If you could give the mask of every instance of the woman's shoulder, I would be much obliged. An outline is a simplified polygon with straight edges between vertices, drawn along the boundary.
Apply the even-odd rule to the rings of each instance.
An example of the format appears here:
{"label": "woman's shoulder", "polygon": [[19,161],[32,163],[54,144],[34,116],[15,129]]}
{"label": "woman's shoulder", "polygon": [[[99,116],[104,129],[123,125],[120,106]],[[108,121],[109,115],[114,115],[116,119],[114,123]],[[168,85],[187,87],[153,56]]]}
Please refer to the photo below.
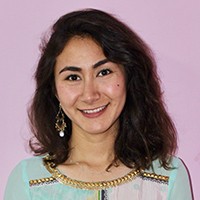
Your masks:
{"label": "woman's shoulder", "polygon": [[162,183],[171,184],[169,185],[174,185],[175,181],[175,180],[185,177],[186,180],[188,176],[186,168],[182,160],[179,158],[175,156],[171,156],[169,159],[169,167],[167,168],[163,167],[159,159],[154,160],[151,167],[148,169],[144,170],[141,176],[144,180],[147,180]]}
{"label": "woman's shoulder", "polygon": [[16,166],[16,168],[27,169],[34,170],[36,168],[43,166],[43,157],[41,156],[35,156],[33,157],[24,159],[19,162]]}
{"label": "woman's shoulder", "polygon": [[44,156],[34,156],[32,157],[26,158],[20,161],[19,164],[23,165],[26,164],[35,164],[33,165],[37,164],[36,165],[40,164],[43,160]]}
{"label": "woman's shoulder", "polygon": [[27,177],[28,179],[32,179],[36,177],[43,177],[49,175],[49,173],[46,169],[43,163],[43,156],[34,156],[36,157],[27,158],[20,161],[13,170],[12,169],[11,175],[16,175],[16,174],[20,175],[20,174]]}
{"label": "woman's shoulder", "polygon": [[168,186],[168,199],[192,199],[192,191],[190,183],[189,173],[187,168],[183,160],[180,158],[173,156],[171,156],[169,161],[169,169],[166,169],[162,166],[161,165],[159,160],[157,160],[153,161],[153,166],[151,170],[150,168],[151,174],[153,170],[156,175],[156,177],[161,177],[163,176]]}
{"label": "woman's shoulder", "polygon": [[185,169],[185,166],[183,162],[180,158],[175,156],[171,156],[169,159],[169,169],[164,168],[161,164],[160,160],[158,159],[154,160],[152,164],[152,168],[151,166],[150,169],[146,170],[145,171],[159,175],[170,176],[174,173],[183,169]]}

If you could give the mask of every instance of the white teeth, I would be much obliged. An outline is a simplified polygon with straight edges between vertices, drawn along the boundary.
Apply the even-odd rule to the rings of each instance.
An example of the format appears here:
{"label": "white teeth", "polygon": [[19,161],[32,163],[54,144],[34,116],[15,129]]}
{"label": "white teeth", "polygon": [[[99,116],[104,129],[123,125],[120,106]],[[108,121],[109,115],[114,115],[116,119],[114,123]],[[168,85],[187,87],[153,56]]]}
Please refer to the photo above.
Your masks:
{"label": "white teeth", "polygon": [[83,110],[83,112],[88,114],[95,113],[99,112],[105,108],[107,106],[104,106],[96,109],[90,110]]}

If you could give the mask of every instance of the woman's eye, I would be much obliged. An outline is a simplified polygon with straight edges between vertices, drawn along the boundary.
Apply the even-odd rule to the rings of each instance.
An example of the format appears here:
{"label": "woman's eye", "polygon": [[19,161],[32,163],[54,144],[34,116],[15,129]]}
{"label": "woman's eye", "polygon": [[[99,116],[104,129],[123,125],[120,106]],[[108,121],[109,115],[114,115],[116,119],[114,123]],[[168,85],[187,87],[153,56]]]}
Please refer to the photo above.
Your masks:
{"label": "woman's eye", "polygon": [[113,72],[109,69],[104,69],[102,70],[98,73],[98,76],[105,76]]}
{"label": "woman's eye", "polygon": [[73,75],[70,75],[65,79],[71,81],[76,81],[80,80],[80,77],[78,75],[72,74]]}

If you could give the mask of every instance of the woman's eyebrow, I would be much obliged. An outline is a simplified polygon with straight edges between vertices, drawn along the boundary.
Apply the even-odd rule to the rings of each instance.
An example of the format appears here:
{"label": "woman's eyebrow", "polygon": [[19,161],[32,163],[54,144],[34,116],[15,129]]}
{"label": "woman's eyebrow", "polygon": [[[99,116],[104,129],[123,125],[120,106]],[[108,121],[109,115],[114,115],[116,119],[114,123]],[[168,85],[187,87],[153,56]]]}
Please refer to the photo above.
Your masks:
{"label": "woman's eyebrow", "polygon": [[59,73],[60,74],[65,71],[73,71],[77,72],[81,71],[81,68],[74,66],[67,66],[63,68]]}
{"label": "woman's eyebrow", "polygon": [[[65,71],[69,71],[80,72],[82,69],[80,67],[74,66],[67,66],[62,69],[61,70],[59,73],[60,74]],[[94,64],[93,67],[94,68],[96,68],[110,61],[106,58],[106,59],[101,60]]]}
{"label": "woman's eyebrow", "polygon": [[96,68],[110,61],[106,58],[104,59],[99,61],[93,65],[93,68]]}

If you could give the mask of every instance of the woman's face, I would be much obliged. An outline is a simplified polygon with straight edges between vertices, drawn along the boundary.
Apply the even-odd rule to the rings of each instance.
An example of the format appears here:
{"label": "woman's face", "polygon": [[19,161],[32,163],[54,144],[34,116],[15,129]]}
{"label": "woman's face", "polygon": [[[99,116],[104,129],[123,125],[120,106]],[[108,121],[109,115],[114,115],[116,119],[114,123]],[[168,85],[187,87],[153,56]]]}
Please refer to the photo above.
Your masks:
{"label": "woman's face", "polygon": [[72,133],[79,132],[94,134],[99,134],[108,131],[116,131],[118,127],[118,118],[124,106],[126,97],[126,93],[125,76],[123,67],[107,60],[100,46],[97,45],[92,39],[75,36],[68,42],[62,52],[57,58],[55,69],[55,82],[57,94],[57,97],[60,102],[64,112],[72,120]]}

